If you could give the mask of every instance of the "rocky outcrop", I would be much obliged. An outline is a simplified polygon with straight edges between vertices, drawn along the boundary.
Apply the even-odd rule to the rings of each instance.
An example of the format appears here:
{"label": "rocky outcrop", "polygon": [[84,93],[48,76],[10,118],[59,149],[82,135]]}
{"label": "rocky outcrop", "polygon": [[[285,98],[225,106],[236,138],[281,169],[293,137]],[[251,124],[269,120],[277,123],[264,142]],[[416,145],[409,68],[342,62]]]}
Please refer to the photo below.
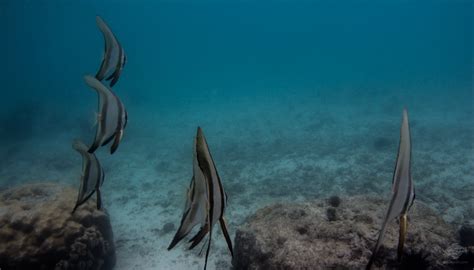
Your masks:
{"label": "rocky outcrop", "polygon": [[[364,269],[375,245],[388,202],[379,198],[361,197],[337,198],[333,197],[329,199],[297,204],[278,204],[260,209],[237,231],[235,239],[235,255],[233,261],[233,269]],[[398,226],[395,220],[388,227],[383,245],[379,252],[373,269],[450,269],[460,265],[458,259],[466,249],[457,244],[458,237],[455,229],[445,222],[433,211],[417,200],[410,213],[408,233],[402,263],[396,262],[396,252],[398,240]]]}
{"label": "rocky outcrop", "polygon": [[66,269],[70,270],[75,269],[112,269],[115,264],[115,252],[112,231],[108,215],[103,211],[96,209],[95,201],[91,200],[83,205],[72,216],[71,213],[78,191],[55,184],[31,184],[3,191],[0,195],[0,269],[4,270],[11,269]]}

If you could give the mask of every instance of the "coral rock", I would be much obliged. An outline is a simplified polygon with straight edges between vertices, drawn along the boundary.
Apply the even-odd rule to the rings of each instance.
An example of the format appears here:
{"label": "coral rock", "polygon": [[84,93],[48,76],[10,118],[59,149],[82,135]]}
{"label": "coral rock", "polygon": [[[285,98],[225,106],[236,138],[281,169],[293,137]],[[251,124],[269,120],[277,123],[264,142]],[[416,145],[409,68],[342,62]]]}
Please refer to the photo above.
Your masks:
{"label": "coral rock", "polygon": [[[328,219],[327,201],[323,200],[297,204],[278,204],[260,209],[237,231],[235,239],[235,255],[233,261],[234,269],[364,269],[372,253],[388,203],[386,200],[358,196],[344,198],[337,209],[337,219]],[[398,239],[398,224],[394,219],[387,228],[385,239],[372,269],[409,269],[451,269],[465,248],[459,246],[456,231],[452,226],[446,223],[433,211],[418,200],[410,211],[408,232],[404,252],[404,258],[401,263],[397,263],[396,258]],[[307,214],[296,216],[292,213],[301,211]]]}
{"label": "coral rock", "polygon": [[77,194],[76,190],[55,184],[40,183],[42,184],[31,184],[3,191],[0,195],[0,269],[4,270],[11,269],[62,269],[66,270],[79,269],[99,269],[103,270],[112,269],[115,264],[115,251],[112,231],[108,215],[103,210],[97,210],[95,201],[91,200],[80,207],[71,215]]}

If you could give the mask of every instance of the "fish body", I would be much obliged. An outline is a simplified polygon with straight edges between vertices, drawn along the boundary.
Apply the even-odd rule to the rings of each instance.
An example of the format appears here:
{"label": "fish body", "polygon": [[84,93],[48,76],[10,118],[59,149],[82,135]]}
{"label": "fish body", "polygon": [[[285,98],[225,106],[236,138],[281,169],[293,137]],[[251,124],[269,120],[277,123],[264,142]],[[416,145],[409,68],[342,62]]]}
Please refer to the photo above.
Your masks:
{"label": "fish body", "polygon": [[127,112],[122,102],[112,90],[108,88],[95,78],[87,74],[84,78],[86,84],[97,92],[99,97],[98,114],[96,135],[93,144],[89,147],[89,152],[92,153],[100,146],[104,146],[113,140],[110,152],[112,154],[116,151],[121,141],[128,119]]}
{"label": "fish body", "polygon": [[191,242],[190,249],[192,249],[199,244],[206,235],[208,235],[208,242],[204,269],[206,269],[211,244],[213,227],[219,221],[220,226],[227,243],[229,251],[233,255],[232,243],[228,231],[226,222],[224,218],[224,214],[227,202],[227,196],[224,190],[212,157],[210,153],[208,145],[201,128],[198,128],[194,146],[193,171],[193,177],[189,186],[185,206],[184,213],[182,217],[180,226],[167,250],[172,249],[175,245],[188,235],[195,226],[200,225],[199,231],[193,236],[189,242]]}
{"label": "fish body", "polygon": [[403,248],[405,240],[408,223],[407,218],[407,214],[415,199],[415,191],[411,175],[411,140],[407,109],[403,109],[403,114],[400,132],[400,140],[396,163],[392,183],[392,197],[386,216],[384,220],[372,255],[367,265],[366,269],[370,269],[373,263],[377,253],[382,243],[388,222],[398,217],[400,220],[400,229],[398,249],[398,260],[400,260],[403,252]]}
{"label": "fish body", "polygon": [[104,52],[104,56],[102,60],[101,65],[95,77],[100,81],[105,80],[110,81],[110,87],[114,86],[118,80],[126,63],[127,59],[125,52],[123,48],[111,30],[101,17],[97,15],[96,22],[98,27],[102,33],[104,38],[105,47]]}
{"label": "fish body", "polygon": [[97,196],[97,209],[101,209],[101,199],[100,188],[103,184],[105,175],[100,163],[95,154],[88,152],[88,147],[82,142],[76,139],[73,143],[73,147],[76,151],[80,153],[82,157],[82,168],[81,181],[77,200],[74,208],[72,212],[73,214],[78,207],[86,202],[95,192]]}

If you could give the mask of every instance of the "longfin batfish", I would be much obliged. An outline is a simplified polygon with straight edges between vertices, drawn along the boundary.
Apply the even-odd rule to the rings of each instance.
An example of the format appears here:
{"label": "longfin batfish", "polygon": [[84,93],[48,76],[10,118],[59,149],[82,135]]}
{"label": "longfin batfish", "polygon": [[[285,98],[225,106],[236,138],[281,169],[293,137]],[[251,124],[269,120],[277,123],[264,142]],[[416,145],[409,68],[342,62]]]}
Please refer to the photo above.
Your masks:
{"label": "longfin batfish", "polygon": [[99,97],[98,122],[95,139],[88,151],[92,154],[99,146],[103,146],[114,140],[110,151],[112,155],[117,149],[122,138],[127,122],[127,113],[123,104],[111,89],[108,88],[95,78],[87,74],[84,79],[88,86],[97,91]]}
{"label": "longfin batfish", "polygon": [[82,142],[78,140],[75,140],[72,145],[75,150],[81,154],[82,158],[82,170],[81,181],[77,201],[72,213],[74,213],[78,207],[84,203],[96,192],[97,198],[97,209],[101,209],[101,199],[100,188],[103,183],[104,179],[104,173],[102,168],[95,154],[88,152],[88,147]]}
{"label": "longfin batfish", "polygon": [[185,207],[180,226],[167,250],[172,249],[175,245],[188,235],[195,226],[199,224],[200,228],[196,235],[190,239],[191,245],[190,250],[199,244],[206,235],[208,235],[208,241],[206,253],[204,269],[206,269],[211,243],[213,227],[218,220],[231,255],[233,256],[233,250],[231,240],[224,217],[224,213],[227,202],[227,196],[224,190],[206,141],[202,129],[198,126],[194,147],[193,170],[193,177],[188,192]]}
{"label": "longfin batfish", "polygon": [[103,35],[105,44],[104,55],[100,68],[95,77],[100,81],[104,80],[109,81],[111,80],[110,87],[114,86],[118,80],[125,65],[127,60],[126,55],[123,48],[120,44],[111,30],[101,17],[96,16],[96,23]]}
{"label": "longfin batfish", "polygon": [[410,131],[408,119],[408,114],[406,109],[404,109],[401,127],[399,148],[392,183],[392,198],[385,218],[382,225],[374,250],[366,268],[367,270],[371,268],[377,253],[383,241],[387,223],[399,216],[400,225],[399,240],[397,255],[400,262],[401,258],[408,225],[407,214],[415,199],[415,192],[411,174],[411,144]]}

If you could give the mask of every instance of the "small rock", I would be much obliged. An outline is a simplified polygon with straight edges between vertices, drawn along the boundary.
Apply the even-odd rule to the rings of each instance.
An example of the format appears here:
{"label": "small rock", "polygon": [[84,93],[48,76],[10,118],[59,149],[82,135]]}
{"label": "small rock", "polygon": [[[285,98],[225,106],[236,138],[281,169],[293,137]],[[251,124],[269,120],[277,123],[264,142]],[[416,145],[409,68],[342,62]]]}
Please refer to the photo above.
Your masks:
{"label": "small rock", "polygon": [[340,197],[335,195],[333,196],[331,196],[328,200],[329,205],[333,206],[334,207],[338,207],[340,205],[341,201]]}
{"label": "small rock", "polygon": [[174,231],[175,229],[175,225],[173,223],[169,222],[167,223],[162,227],[161,232],[162,235],[167,234]]}
{"label": "small rock", "polygon": [[326,214],[328,221],[335,221],[337,220],[337,216],[336,209],[331,207],[326,210]]}

